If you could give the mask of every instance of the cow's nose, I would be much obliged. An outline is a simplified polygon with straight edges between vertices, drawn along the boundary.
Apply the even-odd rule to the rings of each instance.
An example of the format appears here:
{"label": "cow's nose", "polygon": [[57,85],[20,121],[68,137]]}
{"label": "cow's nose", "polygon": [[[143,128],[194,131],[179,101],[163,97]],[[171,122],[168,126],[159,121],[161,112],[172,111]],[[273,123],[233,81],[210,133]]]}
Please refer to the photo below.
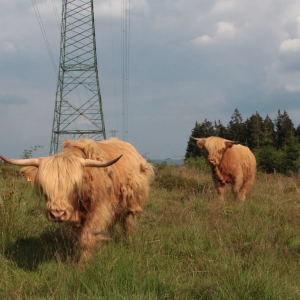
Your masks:
{"label": "cow's nose", "polygon": [[66,216],[67,215],[65,210],[52,210],[49,212],[49,216],[51,220],[56,221],[61,221],[65,220]]}

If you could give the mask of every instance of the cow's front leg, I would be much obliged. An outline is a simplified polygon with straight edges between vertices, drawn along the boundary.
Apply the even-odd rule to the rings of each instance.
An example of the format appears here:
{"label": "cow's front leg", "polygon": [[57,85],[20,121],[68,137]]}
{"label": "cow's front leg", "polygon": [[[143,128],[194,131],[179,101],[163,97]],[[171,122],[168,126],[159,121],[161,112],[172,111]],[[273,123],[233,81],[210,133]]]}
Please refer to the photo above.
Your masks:
{"label": "cow's front leg", "polygon": [[224,194],[225,184],[222,183],[218,181],[216,183],[215,181],[215,186],[217,190],[219,200],[223,202],[224,200]]}
{"label": "cow's front leg", "polygon": [[225,184],[222,182],[218,180],[214,180],[214,183],[217,190],[219,200],[223,202],[224,200],[224,192]]}
{"label": "cow's front leg", "polygon": [[81,232],[80,239],[80,243],[82,252],[82,256],[81,260],[89,260],[93,252],[100,246],[101,242],[110,239],[109,233],[114,220],[113,215],[107,207],[103,206],[93,213],[89,215],[89,218],[85,221]]}
{"label": "cow's front leg", "polygon": [[90,259],[92,254],[95,250],[98,245],[99,247],[100,241],[106,239],[100,234],[97,236],[93,235],[95,234],[91,232],[86,230],[83,230],[80,240],[80,244],[82,252],[82,255],[81,260],[88,260]]}
{"label": "cow's front leg", "polygon": [[130,237],[134,230],[136,225],[136,214],[132,212],[128,212],[125,216],[123,216],[121,220],[122,226],[123,229],[126,235],[126,237]]}
{"label": "cow's front leg", "polygon": [[217,188],[218,196],[219,200],[223,202],[224,200],[224,191],[225,185],[221,185],[217,186]]}
{"label": "cow's front leg", "polygon": [[212,168],[212,177],[215,187],[217,190],[219,200],[223,202],[224,200],[224,189],[226,184],[225,181],[218,168]]}

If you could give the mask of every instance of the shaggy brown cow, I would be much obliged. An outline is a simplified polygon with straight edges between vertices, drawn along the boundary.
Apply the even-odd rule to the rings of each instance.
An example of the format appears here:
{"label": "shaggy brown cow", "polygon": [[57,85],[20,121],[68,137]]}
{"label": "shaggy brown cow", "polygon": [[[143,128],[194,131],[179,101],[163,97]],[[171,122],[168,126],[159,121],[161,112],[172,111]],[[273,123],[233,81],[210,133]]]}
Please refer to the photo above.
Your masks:
{"label": "shaggy brown cow", "polygon": [[79,239],[84,258],[88,259],[99,241],[107,239],[116,222],[120,221],[126,234],[130,234],[134,228],[137,214],[141,212],[144,202],[148,195],[150,181],[153,174],[153,168],[136,150],[133,146],[116,138],[98,142],[86,139],[75,141],[65,140],[62,146],[62,151],[56,156],[32,159],[13,160],[0,156],[6,162],[17,165],[28,166],[21,170],[22,176],[35,185],[40,193],[46,197],[46,214],[49,220],[59,222],[68,221],[75,234]]}
{"label": "shaggy brown cow", "polygon": [[218,191],[220,200],[223,201],[224,189],[225,185],[229,183],[232,185],[232,191],[237,199],[244,202],[246,196],[253,184],[255,178],[256,166],[256,160],[253,154],[248,147],[239,145],[235,142],[218,137],[200,138],[191,138],[197,140],[197,144],[202,151],[206,154],[208,162],[211,168],[213,181]]}

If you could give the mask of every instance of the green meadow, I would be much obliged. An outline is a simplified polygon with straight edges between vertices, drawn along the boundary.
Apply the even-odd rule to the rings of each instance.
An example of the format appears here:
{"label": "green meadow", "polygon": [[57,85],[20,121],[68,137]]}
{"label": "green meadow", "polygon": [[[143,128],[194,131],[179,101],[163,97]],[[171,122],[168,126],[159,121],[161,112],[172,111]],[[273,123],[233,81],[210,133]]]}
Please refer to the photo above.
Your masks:
{"label": "green meadow", "polygon": [[223,204],[218,201],[212,184],[209,170],[204,166],[197,170],[192,164],[185,166],[158,164],[156,168],[156,179],[152,182],[150,195],[139,218],[135,234],[128,241],[118,226],[111,240],[102,244],[89,263],[83,268],[79,269],[77,265],[78,252],[68,239],[67,228],[62,224],[55,224],[48,221],[44,214],[44,200],[38,198],[34,190],[19,174],[19,168],[0,162],[0,299],[149,299],[300,299],[300,178],[293,176],[288,177],[278,174],[258,174],[253,188],[244,203],[235,202],[228,186]]}

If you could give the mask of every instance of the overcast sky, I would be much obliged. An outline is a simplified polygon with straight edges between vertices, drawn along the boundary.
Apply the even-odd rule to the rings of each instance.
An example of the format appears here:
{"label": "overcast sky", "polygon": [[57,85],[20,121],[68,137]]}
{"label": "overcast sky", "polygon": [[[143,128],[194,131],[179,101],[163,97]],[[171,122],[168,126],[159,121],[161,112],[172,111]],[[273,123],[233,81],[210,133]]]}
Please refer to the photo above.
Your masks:
{"label": "overcast sky", "polygon": [[[129,99],[129,142],[135,146],[141,154],[147,153],[150,158],[161,159],[184,156],[189,136],[196,121],[201,122],[206,118],[211,121],[220,119],[226,127],[236,107],[240,111],[244,120],[257,111],[264,118],[268,113],[273,120],[279,109],[287,111],[297,127],[300,121],[300,0],[131,0],[131,11]],[[23,151],[35,145],[44,146],[36,154],[42,156],[48,155],[50,144],[57,79],[31,1],[17,0],[0,0],[0,154],[17,159]],[[94,0],[99,77],[107,136],[111,137],[110,130],[116,130],[122,139],[121,50],[121,0]],[[55,9],[61,12],[61,0],[36,0],[57,66],[59,61],[60,30],[55,15]]]}

